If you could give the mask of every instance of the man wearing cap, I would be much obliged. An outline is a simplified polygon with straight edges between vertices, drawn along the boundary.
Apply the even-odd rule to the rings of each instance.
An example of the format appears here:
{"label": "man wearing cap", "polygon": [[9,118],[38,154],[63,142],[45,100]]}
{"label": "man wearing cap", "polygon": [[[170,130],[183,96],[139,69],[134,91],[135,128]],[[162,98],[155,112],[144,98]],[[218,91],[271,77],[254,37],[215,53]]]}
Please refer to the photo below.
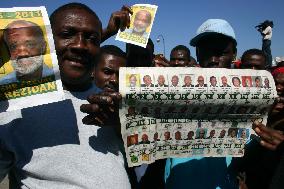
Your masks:
{"label": "man wearing cap", "polygon": [[[165,176],[167,185],[167,188],[184,188],[188,187],[193,188],[224,188],[229,189],[234,188],[238,188],[238,184],[234,174],[233,176],[228,174],[228,167],[231,163],[232,158],[228,157],[213,158],[211,157],[193,157],[191,158],[173,158],[167,160]],[[191,45],[196,47],[196,51],[197,59],[201,67],[210,68],[230,68],[232,61],[236,54],[236,47],[237,43],[235,37],[234,30],[227,21],[219,19],[209,19],[201,25],[197,31],[197,35],[190,41]],[[261,145],[266,148],[272,150],[276,150],[283,145],[284,138],[282,134],[270,128],[265,127],[263,124],[255,122],[253,126],[254,130],[261,137]]]}
{"label": "man wearing cap", "polygon": [[[192,188],[199,189],[224,188],[229,189],[234,188],[238,188],[237,183],[232,183],[227,174],[227,167],[231,160],[231,158],[223,157],[218,158],[206,157],[194,157],[190,158],[173,158],[167,160],[165,176],[166,176],[166,180],[167,188]],[[227,21],[219,19],[209,19],[201,25],[197,31],[197,35],[189,43],[196,48],[197,61],[198,61],[201,67],[208,68],[230,68],[237,51],[236,46],[237,44],[234,31],[230,24]]]}

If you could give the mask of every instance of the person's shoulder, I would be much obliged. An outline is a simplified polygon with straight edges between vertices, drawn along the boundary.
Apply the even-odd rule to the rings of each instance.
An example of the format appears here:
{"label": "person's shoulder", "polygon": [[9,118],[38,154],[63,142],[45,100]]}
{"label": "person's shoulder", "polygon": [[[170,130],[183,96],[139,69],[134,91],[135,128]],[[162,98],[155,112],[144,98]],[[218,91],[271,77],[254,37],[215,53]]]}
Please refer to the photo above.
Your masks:
{"label": "person's shoulder", "polygon": [[10,83],[17,82],[16,73],[15,71],[12,72],[6,75],[1,78],[0,79],[0,85],[2,85]]}
{"label": "person's shoulder", "polygon": [[43,70],[42,77],[44,77],[54,75],[54,73],[53,68],[48,67],[44,62],[43,66]]}

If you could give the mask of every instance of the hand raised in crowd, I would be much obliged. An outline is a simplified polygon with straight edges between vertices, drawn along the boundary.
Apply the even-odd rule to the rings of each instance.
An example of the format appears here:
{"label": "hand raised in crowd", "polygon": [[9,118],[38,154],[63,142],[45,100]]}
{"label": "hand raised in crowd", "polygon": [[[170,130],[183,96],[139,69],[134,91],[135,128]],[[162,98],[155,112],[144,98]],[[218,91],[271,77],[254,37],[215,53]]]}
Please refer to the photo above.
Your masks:
{"label": "hand raised in crowd", "polygon": [[133,12],[129,6],[124,5],[121,9],[120,11],[115,12],[111,14],[107,28],[103,29],[101,42],[103,42],[110,37],[114,35],[118,32],[119,29],[124,30],[130,26],[130,16],[129,14],[133,15]]}
{"label": "hand raised in crowd", "polygon": [[170,65],[169,61],[161,54],[157,54],[156,56],[155,54],[155,58],[154,56],[152,63],[153,61],[153,66],[156,67],[169,67]]}
{"label": "hand raised in crowd", "polygon": [[85,104],[81,105],[80,110],[83,112],[89,114],[83,118],[82,122],[85,124],[89,125],[108,126],[113,126],[118,133],[120,133],[120,129],[119,108],[119,101],[121,100],[121,96],[120,93],[116,92],[100,92],[102,93],[90,95],[87,99],[90,104]]}
{"label": "hand raised in crowd", "polygon": [[271,150],[280,150],[280,148],[284,142],[284,135],[282,131],[276,130],[272,128],[268,127],[267,128],[264,124],[257,122],[259,121],[255,121],[253,124],[253,128],[255,132],[259,135],[261,139],[260,144],[264,147]]}

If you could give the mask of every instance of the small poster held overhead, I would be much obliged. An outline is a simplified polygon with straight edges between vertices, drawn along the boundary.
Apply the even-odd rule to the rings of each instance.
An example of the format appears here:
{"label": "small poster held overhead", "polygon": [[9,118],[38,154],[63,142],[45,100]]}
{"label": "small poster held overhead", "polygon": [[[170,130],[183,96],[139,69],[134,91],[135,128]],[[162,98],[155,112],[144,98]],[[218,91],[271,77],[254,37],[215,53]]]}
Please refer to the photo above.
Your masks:
{"label": "small poster held overhead", "polygon": [[116,37],[116,40],[122,41],[128,43],[129,43],[140,46],[145,48],[147,44],[151,31],[155,16],[158,6],[154,5],[146,4],[136,4],[131,7],[133,12],[133,15],[131,16],[130,27],[122,31],[120,29]]}

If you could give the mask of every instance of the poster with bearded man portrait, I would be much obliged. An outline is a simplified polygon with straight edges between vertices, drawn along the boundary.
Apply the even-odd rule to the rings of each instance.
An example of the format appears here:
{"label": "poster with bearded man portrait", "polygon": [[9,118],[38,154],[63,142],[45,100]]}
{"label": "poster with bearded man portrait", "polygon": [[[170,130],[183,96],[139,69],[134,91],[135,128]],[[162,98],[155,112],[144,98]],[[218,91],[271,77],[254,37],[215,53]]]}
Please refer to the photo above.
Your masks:
{"label": "poster with bearded man portrait", "polygon": [[63,99],[63,95],[62,86],[58,69],[58,64],[53,44],[53,38],[49,23],[48,16],[44,7],[28,7],[23,12],[22,8],[0,9],[0,26],[1,32],[0,55],[1,59],[0,72],[0,102],[4,108],[5,107],[3,111],[19,109],[48,103],[58,101]]}
{"label": "poster with bearded man portrait", "polygon": [[133,13],[132,17],[131,15],[130,27],[125,29],[124,31],[119,30],[119,31],[116,37],[116,40],[122,41],[128,43],[129,43],[140,46],[145,48],[147,44],[150,34],[154,19],[156,12],[158,7],[156,5],[144,4],[136,4],[131,7]]}

